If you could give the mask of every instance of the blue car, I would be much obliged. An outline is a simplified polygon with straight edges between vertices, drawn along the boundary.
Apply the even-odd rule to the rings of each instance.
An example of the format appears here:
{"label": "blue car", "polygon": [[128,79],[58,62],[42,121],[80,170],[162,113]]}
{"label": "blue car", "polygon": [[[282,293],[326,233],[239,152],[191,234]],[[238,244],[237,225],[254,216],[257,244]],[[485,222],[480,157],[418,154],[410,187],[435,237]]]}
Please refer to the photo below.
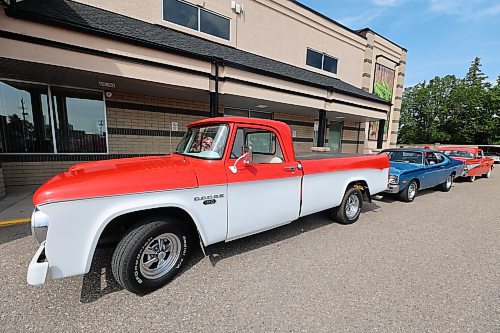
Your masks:
{"label": "blue car", "polygon": [[413,201],[418,191],[422,189],[437,187],[442,191],[447,192],[451,189],[455,177],[462,175],[464,167],[463,162],[455,160],[435,150],[423,148],[401,148],[384,150],[380,153],[388,154],[390,161],[390,165],[388,189],[384,192],[397,194],[402,201],[409,202]]}

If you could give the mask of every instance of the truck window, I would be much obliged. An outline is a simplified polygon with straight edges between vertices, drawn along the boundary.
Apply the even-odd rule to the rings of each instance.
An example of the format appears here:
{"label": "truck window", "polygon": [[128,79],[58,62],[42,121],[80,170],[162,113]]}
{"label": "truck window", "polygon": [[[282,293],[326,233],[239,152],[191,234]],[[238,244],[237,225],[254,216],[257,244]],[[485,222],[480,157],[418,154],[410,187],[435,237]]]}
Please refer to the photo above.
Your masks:
{"label": "truck window", "polygon": [[259,129],[239,128],[236,133],[234,143],[231,152],[231,158],[235,159],[241,156],[242,150],[244,145],[249,146],[252,150],[253,154],[254,164],[279,163],[283,163],[284,160],[282,150],[279,141],[273,132]]}
{"label": "truck window", "polygon": [[181,140],[177,148],[176,153],[184,155],[206,159],[221,159],[224,152],[229,131],[228,125],[213,125],[190,128]]}

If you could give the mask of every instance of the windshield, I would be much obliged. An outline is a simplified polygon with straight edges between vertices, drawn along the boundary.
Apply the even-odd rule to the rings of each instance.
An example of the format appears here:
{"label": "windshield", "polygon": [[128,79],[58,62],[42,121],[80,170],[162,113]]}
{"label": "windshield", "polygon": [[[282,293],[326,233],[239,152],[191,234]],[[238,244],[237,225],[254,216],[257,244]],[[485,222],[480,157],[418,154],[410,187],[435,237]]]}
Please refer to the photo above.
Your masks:
{"label": "windshield", "polygon": [[228,125],[221,124],[219,125],[213,125],[196,127],[190,128],[181,140],[177,148],[176,153],[189,156],[207,159],[221,159],[225,150],[229,129]]}
{"label": "windshield", "polygon": [[451,157],[457,157],[469,159],[474,159],[475,157],[475,155],[471,152],[467,151],[455,150],[447,150],[443,151],[444,154]]}
{"label": "windshield", "polygon": [[423,164],[423,156],[421,152],[403,151],[389,151],[388,154],[390,161],[395,162],[401,162],[417,164]]}

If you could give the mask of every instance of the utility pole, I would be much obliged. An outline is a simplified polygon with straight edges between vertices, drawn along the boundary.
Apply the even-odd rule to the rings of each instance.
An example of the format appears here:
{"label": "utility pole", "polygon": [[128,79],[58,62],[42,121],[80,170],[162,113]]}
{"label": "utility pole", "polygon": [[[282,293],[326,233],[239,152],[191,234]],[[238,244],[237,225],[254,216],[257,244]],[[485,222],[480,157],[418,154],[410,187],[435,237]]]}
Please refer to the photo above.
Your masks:
{"label": "utility pole", "polygon": [[25,124],[26,120],[26,116],[29,115],[25,110],[24,102],[24,98],[21,98],[21,107],[23,120],[22,121],[23,142],[25,152],[27,152],[26,139]]}

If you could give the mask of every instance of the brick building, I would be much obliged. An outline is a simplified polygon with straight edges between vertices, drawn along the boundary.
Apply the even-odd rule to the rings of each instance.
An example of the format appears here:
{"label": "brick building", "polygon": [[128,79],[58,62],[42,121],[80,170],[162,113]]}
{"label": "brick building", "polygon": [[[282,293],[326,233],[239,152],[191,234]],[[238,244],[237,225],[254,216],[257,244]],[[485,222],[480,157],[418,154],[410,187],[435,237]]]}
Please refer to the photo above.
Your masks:
{"label": "brick building", "polygon": [[286,122],[292,129],[295,148],[302,151],[325,146],[336,152],[367,153],[396,144],[406,57],[406,50],[369,29],[354,31],[296,1],[288,0],[156,0],[134,1],[72,0],[11,0],[0,15],[0,195],[4,186],[36,184],[80,161],[169,153],[173,151],[190,122],[206,117],[229,115],[270,118]]}

